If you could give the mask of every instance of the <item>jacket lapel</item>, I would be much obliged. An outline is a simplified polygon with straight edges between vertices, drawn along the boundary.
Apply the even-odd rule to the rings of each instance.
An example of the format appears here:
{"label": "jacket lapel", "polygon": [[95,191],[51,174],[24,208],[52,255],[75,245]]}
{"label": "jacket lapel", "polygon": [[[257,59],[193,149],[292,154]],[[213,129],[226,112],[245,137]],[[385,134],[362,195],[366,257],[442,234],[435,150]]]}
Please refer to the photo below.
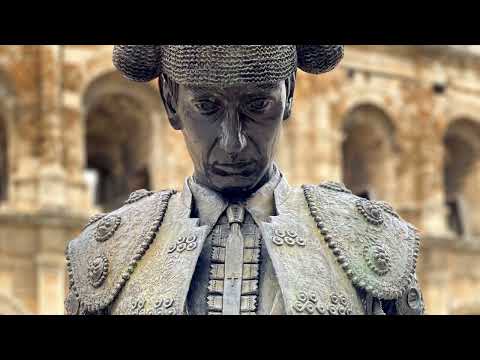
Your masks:
{"label": "jacket lapel", "polygon": [[156,239],[138,266],[120,297],[118,303],[114,308],[114,313],[131,314],[173,315],[184,314],[187,295],[197,262],[206,238],[211,230],[211,226],[199,226],[199,219],[190,217],[191,209],[185,205],[185,197],[182,193],[172,197],[163,222]]}
{"label": "jacket lapel", "polygon": [[261,228],[267,251],[270,257],[278,280],[286,314],[319,313],[316,309],[317,304],[327,302],[333,285],[330,275],[334,273],[331,263],[325,254],[318,238],[318,231],[313,220],[306,211],[305,199],[301,190],[289,187],[283,179],[275,193],[277,216],[270,217],[270,222],[263,222]]}

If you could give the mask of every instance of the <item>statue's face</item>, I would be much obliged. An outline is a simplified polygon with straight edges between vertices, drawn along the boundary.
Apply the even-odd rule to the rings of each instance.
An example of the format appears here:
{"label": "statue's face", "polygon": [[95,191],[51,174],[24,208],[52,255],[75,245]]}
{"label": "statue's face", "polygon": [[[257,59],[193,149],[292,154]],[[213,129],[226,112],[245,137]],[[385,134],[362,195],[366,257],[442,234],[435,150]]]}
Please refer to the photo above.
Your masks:
{"label": "statue's face", "polygon": [[272,172],[275,149],[285,115],[288,95],[285,81],[270,86],[248,85],[219,88],[204,88],[179,85],[175,115],[183,134],[194,165],[194,176],[197,181],[217,191],[230,194],[244,193],[254,190]]}

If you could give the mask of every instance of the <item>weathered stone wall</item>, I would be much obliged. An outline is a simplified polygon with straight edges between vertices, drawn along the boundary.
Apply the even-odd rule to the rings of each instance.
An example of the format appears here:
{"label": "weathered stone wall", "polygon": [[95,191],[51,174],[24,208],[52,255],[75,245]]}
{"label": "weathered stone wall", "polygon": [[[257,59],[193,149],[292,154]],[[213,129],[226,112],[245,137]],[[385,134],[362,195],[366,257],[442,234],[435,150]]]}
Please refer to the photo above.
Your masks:
{"label": "weathered stone wall", "polygon": [[[480,313],[480,198],[479,192],[480,172],[480,124],[480,60],[475,53],[443,47],[403,46],[347,46],[343,64],[333,72],[319,77],[299,72],[293,116],[286,124],[277,159],[291,184],[316,183],[325,180],[345,181],[357,191],[369,190],[374,197],[390,202],[404,218],[416,225],[423,232],[423,244],[419,267],[419,280],[423,288],[428,314]],[[84,174],[85,168],[95,162],[103,165],[106,173],[128,172],[129,183],[117,185],[124,191],[144,180],[137,171],[146,168],[151,189],[181,188],[185,177],[191,173],[191,164],[180,133],[170,128],[161,104],[156,83],[142,84],[131,83],[121,78],[111,64],[111,46],[0,46],[0,131],[5,133],[0,152],[7,159],[0,164],[0,176],[5,183],[5,199],[0,198],[0,313],[62,313],[66,280],[63,253],[66,242],[78,234],[87,217],[102,210],[102,204],[96,204]],[[446,166],[452,161],[457,165],[454,171],[466,174],[458,186],[465,201],[459,205],[464,234],[457,234],[448,223],[447,188],[444,178]],[[449,133],[460,134],[456,139],[470,149],[471,162],[445,144],[444,139]],[[462,122],[467,120],[471,129],[462,131]],[[110,176],[115,185],[124,176]]]}

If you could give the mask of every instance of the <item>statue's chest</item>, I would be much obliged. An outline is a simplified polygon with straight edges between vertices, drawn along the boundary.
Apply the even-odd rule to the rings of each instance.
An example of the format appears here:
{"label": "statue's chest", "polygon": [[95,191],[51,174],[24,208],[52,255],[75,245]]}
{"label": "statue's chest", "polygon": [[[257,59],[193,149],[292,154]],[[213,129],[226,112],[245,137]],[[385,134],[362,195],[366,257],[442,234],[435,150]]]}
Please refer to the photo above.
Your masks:
{"label": "statue's chest", "polygon": [[[249,271],[254,270],[259,273],[244,273],[244,279],[254,279],[260,282],[246,297],[253,298],[259,302],[268,302],[261,305],[262,309],[277,308],[277,314],[364,314],[364,309],[356,291],[344,274],[322,239],[310,217],[298,213],[292,217],[274,217],[270,223],[263,223],[256,229],[250,226],[244,237],[253,243],[248,245],[256,248],[261,240],[264,250],[262,254],[269,257],[270,267],[264,266],[266,259],[255,259],[257,266],[248,266]],[[205,289],[205,295],[202,291],[192,292],[207,301],[207,294],[210,281],[208,274],[212,264],[201,260],[206,249],[213,244],[221,245],[227,235],[224,226],[214,228],[198,227],[191,221],[165,222],[158,235],[158,240],[151,247],[125,287],[112,308],[112,314],[150,314],[167,315],[182,314],[186,312],[187,297],[192,285],[198,289]],[[198,266],[204,267],[205,276],[193,276],[199,271]],[[215,253],[214,256],[218,264],[223,261],[222,255]],[[276,290],[276,294],[269,293]]]}
{"label": "statue's chest", "polygon": [[286,314],[337,315],[364,314],[364,308],[361,300],[356,290],[348,279],[321,237],[315,225],[308,216],[303,216],[297,213],[297,217],[290,218],[282,216],[272,218],[272,222],[262,224],[262,232],[266,240],[265,244],[272,261],[281,290]]}

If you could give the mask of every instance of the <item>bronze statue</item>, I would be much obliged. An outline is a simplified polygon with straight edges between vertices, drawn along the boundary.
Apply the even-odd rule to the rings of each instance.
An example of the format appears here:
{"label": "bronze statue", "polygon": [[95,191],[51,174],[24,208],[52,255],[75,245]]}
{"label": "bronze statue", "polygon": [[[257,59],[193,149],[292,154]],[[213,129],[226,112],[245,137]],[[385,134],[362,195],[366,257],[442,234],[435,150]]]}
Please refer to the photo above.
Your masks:
{"label": "bronze statue", "polygon": [[171,126],[182,132],[194,165],[194,174],[186,180],[182,191],[169,190],[157,192],[139,190],[131,194],[123,207],[111,213],[94,216],[77,239],[71,241],[66,251],[70,290],[65,303],[67,314],[204,314],[212,315],[303,314],[347,315],[356,314],[423,314],[424,306],[415,271],[419,248],[419,237],[415,228],[401,219],[387,203],[367,200],[354,195],[341,184],[332,182],[292,188],[272,160],[283,122],[290,117],[297,69],[317,74],[332,70],[343,56],[343,46],[311,45],[252,45],[186,46],[123,45],[114,47],[113,62],[123,75],[134,81],[149,81],[158,77],[161,95]]}

